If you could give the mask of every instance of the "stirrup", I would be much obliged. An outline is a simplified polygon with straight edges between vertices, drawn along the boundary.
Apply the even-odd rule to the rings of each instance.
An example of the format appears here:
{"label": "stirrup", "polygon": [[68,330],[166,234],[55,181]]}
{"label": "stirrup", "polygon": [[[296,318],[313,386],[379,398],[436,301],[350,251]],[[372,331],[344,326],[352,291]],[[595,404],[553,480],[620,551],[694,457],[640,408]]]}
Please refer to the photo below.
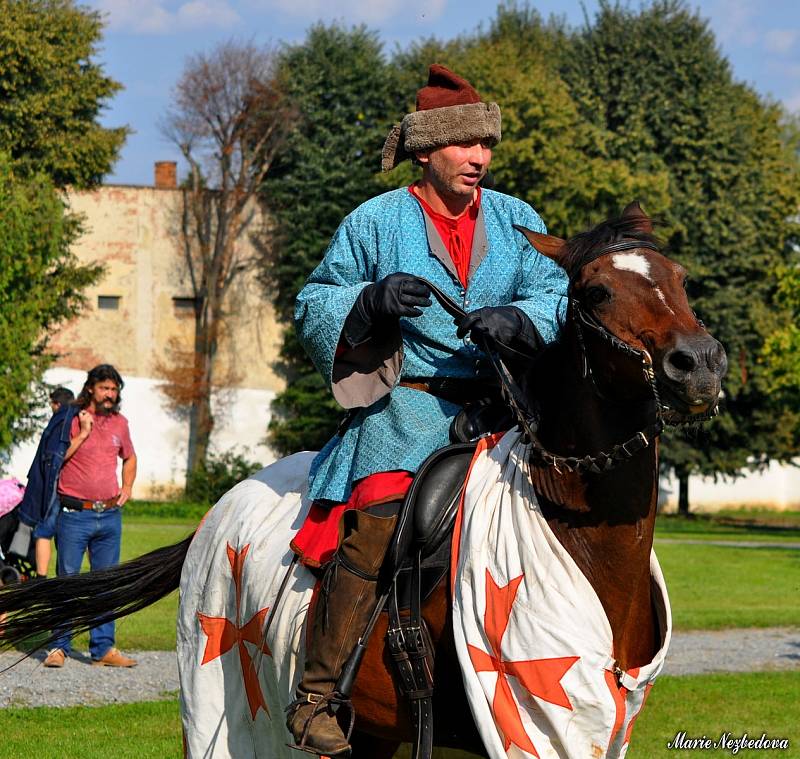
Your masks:
{"label": "stirrup", "polygon": [[[309,693],[302,697],[298,697],[284,709],[288,719],[293,713],[306,704],[315,704],[310,716],[306,718],[299,744],[286,744],[289,748],[306,752],[321,757],[331,756],[336,757],[349,756],[351,749],[349,745],[355,722],[355,715],[351,699],[333,690],[324,695]],[[348,747],[334,755],[322,754],[317,750],[306,745],[312,722],[328,705],[346,708],[350,715],[349,728],[344,736]]]}

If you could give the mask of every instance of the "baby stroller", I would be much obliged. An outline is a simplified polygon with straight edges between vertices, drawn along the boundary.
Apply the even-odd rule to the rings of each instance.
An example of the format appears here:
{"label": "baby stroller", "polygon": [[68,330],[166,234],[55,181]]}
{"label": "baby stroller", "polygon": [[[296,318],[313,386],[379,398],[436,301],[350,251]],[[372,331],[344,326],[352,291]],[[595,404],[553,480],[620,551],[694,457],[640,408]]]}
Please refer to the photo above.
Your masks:
{"label": "baby stroller", "polygon": [[27,580],[35,576],[35,543],[31,537],[31,529],[20,521],[18,515],[18,507],[24,493],[24,486],[15,478],[0,480],[0,586]]}

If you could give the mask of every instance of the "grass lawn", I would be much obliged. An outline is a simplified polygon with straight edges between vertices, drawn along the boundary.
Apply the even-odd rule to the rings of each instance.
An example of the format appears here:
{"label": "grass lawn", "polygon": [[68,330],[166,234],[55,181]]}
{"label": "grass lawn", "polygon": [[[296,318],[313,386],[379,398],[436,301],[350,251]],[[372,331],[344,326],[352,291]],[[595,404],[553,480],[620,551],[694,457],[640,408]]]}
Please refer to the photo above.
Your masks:
{"label": "grass lawn", "polygon": [[741,548],[667,543],[661,539],[732,541],[775,543],[788,542],[800,544],[800,513],[738,509],[721,511],[712,515],[698,515],[687,518],[674,515],[660,515],[656,521],[655,547],[665,575],[672,605],[674,626],[678,629],[718,629],[729,627],[800,626],[800,550],[773,548]]}
{"label": "grass lawn", "polygon": [[[716,741],[726,731],[738,738],[745,732],[754,737],[788,738],[791,747],[785,751],[738,751],[737,757],[761,756],[800,757],[800,725],[797,719],[797,705],[800,701],[800,680],[795,673],[754,673],[661,678],[651,693],[644,711],[634,729],[628,759],[653,759],[676,756],[732,756],[731,752],[722,750],[670,751],[665,746],[681,730],[689,737],[707,736]],[[14,709],[4,709],[2,756],[35,756],[39,759],[177,759],[182,755],[177,701],[99,707]],[[433,759],[466,759],[473,755],[452,751],[435,751]],[[406,748],[397,753],[397,759],[408,759]]]}
{"label": "grass lawn", "polygon": [[730,627],[800,626],[800,550],[773,548],[733,548],[709,545],[663,544],[656,542],[656,551],[666,579],[676,629],[717,629]]}
{"label": "grass lawn", "polygon": [[35,757],[39,759],[155,759],[177,759],[182,756],[182,742],[179,712],[177,700],[114,705],[101,707],[37,708],[26,709],[14,708],[3,709],[3,731],[0,757]]}
{"label": "grass lawn", "polygon": [[[121,619],[117,621],[117,644],[121,649],[158,650],[174,649],[176,644],[175,629],[178,601],[178,595],[176,590],[155,604],[137,613]],[[169,545],[181,541],[197,527],[199,520],[168,521],[143,517],[139,518],[126,515],[122,549],[123,560],[139,556],[160,546]],[[78,642],[79,647],[88,649],[88,634],[84,643]]]}
{"label": "grass lawn", "polygon": [[657,680],[640,719],[635,724],[627,759],[648,759],[652,757],[731,756],[731,750],[670,750],[665,747],[679,731],[685,731],[688,737],[701,738],[704,734],[715,741],[726,732],[739,739],[745,731],[751,737],[758,738],[765,732],[769,738],[786,738],[791,742],[788,750],[740,750],[736,757],[764,756],[794,758],[800,757],[800,722],[797,717],[800,700],[800,677],[794,672],[771,673],[724,674],[682,677],[664,677]]}
{"label": "grass lawn", "polygon": [[795,526],[800,527],[800,511],[794,511],[788,510],[778,511],[773,509],[755,508],[750,508],[745,507],[733,509],[724,509],[717,512],[712,516],[722,520],[730,519],[740,521],[751,522],[755,522],[759,524],[770,524]]}

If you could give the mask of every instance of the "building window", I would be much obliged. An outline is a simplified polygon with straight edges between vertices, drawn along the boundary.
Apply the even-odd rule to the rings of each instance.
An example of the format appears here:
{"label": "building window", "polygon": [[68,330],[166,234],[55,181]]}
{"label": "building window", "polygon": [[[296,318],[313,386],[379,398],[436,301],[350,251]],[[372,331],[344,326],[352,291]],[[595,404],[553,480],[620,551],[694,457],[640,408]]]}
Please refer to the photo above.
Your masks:
{"label": "building window", "polygon": [[118,310],[121,296],[100,295],[98,297],[98,301],[97,305],[98,309],[111,310]]}
{"label": "building window", "polygon": [[179,316],[193,315],[195,306],[196,299],[194,297],[174,296],[172,297],[175,314]]}

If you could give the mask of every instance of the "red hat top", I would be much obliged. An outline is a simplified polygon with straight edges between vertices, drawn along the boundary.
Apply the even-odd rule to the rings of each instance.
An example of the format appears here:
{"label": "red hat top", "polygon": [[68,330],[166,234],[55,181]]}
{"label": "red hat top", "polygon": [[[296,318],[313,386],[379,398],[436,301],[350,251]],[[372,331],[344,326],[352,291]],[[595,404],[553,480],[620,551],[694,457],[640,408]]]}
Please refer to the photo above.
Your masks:
{"label": "red hat top", "polygon": [[432,64],[429,68],[428,84],[418,91],[416,99],[416,110],[419,111],[451,106],[477,103],[481,103],[481,98],[477,91],[464,79],[440,64]]}

